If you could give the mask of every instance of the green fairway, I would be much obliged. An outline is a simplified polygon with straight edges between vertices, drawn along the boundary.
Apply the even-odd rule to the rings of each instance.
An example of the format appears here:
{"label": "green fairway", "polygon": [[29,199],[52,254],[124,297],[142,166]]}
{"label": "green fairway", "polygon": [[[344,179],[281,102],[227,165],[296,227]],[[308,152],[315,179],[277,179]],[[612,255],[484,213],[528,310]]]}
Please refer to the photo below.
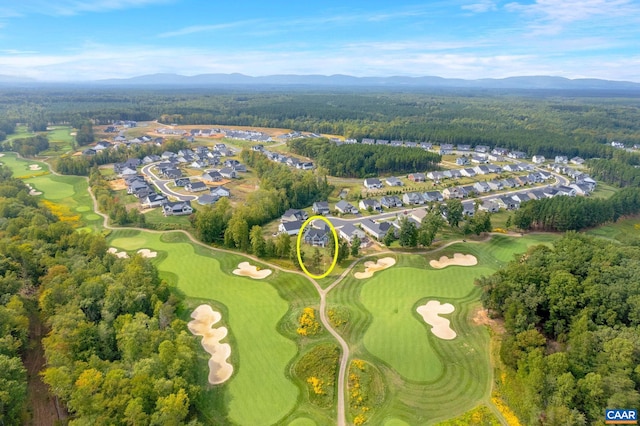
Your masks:
{"label": "green fairway", "polygon": [[73,149],[73,145],[75,141],[75,136],[71,134],[74,130],[69,126],[55,126],[48,129],[47,136],[51,147],[46,151],[42,152],[41,155],[55,155],[67,152]]}
{"label": "green fairway", "polygon": [[[371,414],[370,424],[421,424],[447,419],[471,409],[490,394],[492,368],[489,357],[489,334],[485,327],[473,323],[475,312],[480,306],[480,289],[474,286],[474,278],[484,275],[489,275],[532,245],[549,243],[560,236],[551,234],[534,234],[521,237],[493,236],[490,241],[459,243],[426,255],[396,255],[397,264],[364,280],[355,279],[352,272],[329,296],[329,308],[338,307],[349,310],[349,321],[340,330],[352,349],[352,357],[362,358],[379,366],[385,378],[386,402]],[[431,299],[455,305],[455,312],[443,316],[451,321],[451,328],[458,334],[454,340],[442,340],[431,333],[431,328],[414,310]],[[428,261],[444,256],[451,257],[454,253],[473,254],[478,260],[478,265],[468,267],[452,266],[442,269],[433,269]],[[353,271],[363,271],[361,262]]]}
{"label": "green fairway", "polygon": [[620,220],[615,223],[607,224],[590,230],[586,232],[587,234],[604,238],[620,240],[633,235],[640,235],[640,216],[625,218]]}
{"label": "green fairway", "polygon": [[[103,219],[93,211],[93,202],[88,191],[88,183],[85,177],[65,175],[55,175],[49,172],[49,166],[44,162],[18,158],[15,153],[4,153],[4,157],[0,157],[0,161],[12,170],[15,177],[21,178],[35,190],[41,192],[37,197],[48,201],[60,206],[71,215],[79,215],[78,225],[94,231],[100,231]],[[29,171],[29,165],[36,164],[40,166],[42,170],[34,171]]]}
{"label": "green fairway", "polygon": [[177,289],[191,299],[215,301],[215,305],[222,305],[223,320],[228,327],[232,349],[231,362],[234,367],[234,374],[225,387],[224,405],[228,411],[228,420],[243,425],[266,425],[275,423],[295,407],[299,397],[299,389],[286,376],[287,367],[297,353],[295,343],[278,332],[278,325],[289,309],[289,300],[302,304],[316,303],[314,291],[309,282],[296,275],[275,272],[266,280],[255,280],[230,274],[237,264],[247,260],[239,256],[214,252],[190,243],[181,234],[169,234],[163,239],[161,234],[127,231],[113,231],[109,244],[118,248],[133,251],[144,247],[159,252],[157,265],[163,277],[177,285]]}

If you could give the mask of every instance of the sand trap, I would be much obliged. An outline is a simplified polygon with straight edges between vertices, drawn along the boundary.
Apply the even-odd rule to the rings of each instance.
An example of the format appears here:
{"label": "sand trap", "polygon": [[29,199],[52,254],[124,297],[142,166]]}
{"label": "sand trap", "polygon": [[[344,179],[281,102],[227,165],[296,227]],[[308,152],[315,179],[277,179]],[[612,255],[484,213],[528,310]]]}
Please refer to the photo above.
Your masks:
{"label": "sand trap", "polygon": [[358,279],[363,279],[372,277],[375,272],[383,270],[395,265],[396,261],[394,258],[388,257],[380,259],[376,262],[368,261],[364,263],[365,268],[365,272],[357,272],[353,275]]}
{"label": "sand trap", "polygon": [[466,255],[459,253],[455,253],[452,259],[446,256],[442,256],[439,260],[431,260],[430,264],[433,268],[440,269],[444,268],[448,266],[472,266],[477,265],[477,258],[472,255]]}
{"label": "sand trap", "polygon": [[115,255],[119,258],[127,258],[129,257],[127,253],[123,251],[121,252],[119,252],[117,248],[113,247],[110,247],[107,251],[107,252]]}
{"label": "sand trap", "polygon": [[36,164],[31,164],[33,165],[29,165],[29,170],[33,171],[40,170],[43,168],[40,165]]}
{"label": "sand trap", "polygon": [[233,270],[233,274],[243,276],[247,276],[256,279],[263,279],[270,275],[272,272],[271,270],[267,269],[258,270],[256,266],[252,265],[248,262],[243,262],[238,265],[238,269]]}
{"label": "sand trap", "polygon": [[153,258],[157,257],[157,252],[149,250],[150,249],[141,249],[136,252],[139,254],[143,257],[148,258]]}
{"label": "sand trap", "polygon": [[227,327],[212,328],[213,325],[220,321],[221,315],[219,312],[215,311],[208,305],[200,305],[192,312],[191,317],[194,319],[188,323],[189,330],[195,335],[204,336],[201,343],[205,351],[209,353],[211,357],[208,363],[210,372],[208,378],[209,384],[220,384],[228,380],[231,376],[233,372],[233,366],[227,360],[231,353],[231,348],[229,344],[220,342],[227,334]]}
{"label": "sand trap", "polygon": [[35,196],[43,194],[42,193],[42,192],[35,190],[31,185],[27,183],[26,185],[29,190],[29,193],[27,193],[31,196]]}
{"label": "sand trap", "polygon": [[450,327],[450,322],[448,319],[439,317],[440,314],[451,314],[455,309],[453,305],[449,303],[442,304],[438,301],[432,300],[421,306],[416,309],[426,323],[432,326],[431,331],[435,336],[445,340],[451,340],[456,337],[456,333]]}
{"label": "sand trap", "polygon": [[3,157],[5,154],[4,153],[0,153],[0,157]]}

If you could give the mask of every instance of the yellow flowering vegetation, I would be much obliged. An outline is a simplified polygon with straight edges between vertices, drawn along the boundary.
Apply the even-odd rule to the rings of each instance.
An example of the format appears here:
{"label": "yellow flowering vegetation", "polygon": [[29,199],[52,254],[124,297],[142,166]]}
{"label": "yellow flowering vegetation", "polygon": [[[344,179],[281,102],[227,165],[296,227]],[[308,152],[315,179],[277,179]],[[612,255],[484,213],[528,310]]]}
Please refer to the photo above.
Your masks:
{"label": "yellow flowering vegetation", "polygon": [[349,314],[348,310],[344,309],[337,308],[333,308],[328,310],[328,316],[329,320],[334,327],[338,328],[347,323],[348,322]]}
{"label": "yellow flowering vegetation", "polygon": [[48,209],[50,210],[52,214],[56,216],[61,222],[68,222],[74,226],[78,226],[81,216],[77,214],[73,214],[71,210],[68,206],[61,204],[54,203],[50,201],[46,200],[41,200],[42,204]]}
{"label": "yellow flowering vegetation", "polygon": [[494,228],[493,231],[494,232],[505,234],[508,232],[508,231],[502,228]]}
{"label": "yellow flowering vegetation", "polygon": [[498,395],[494,393],[492,396],[491,400],[500,412],[506,421],[509,426],[522,426],[517,417]]}
{"label": "yellow flowering vegetation", "polygon": [[297,334],[304,336],[312,336],[316,334],[320,331],[320,325],[316,318],[315,310],[310,307],[305,307],[303,311],[298,320],[299,326],[297,329]]}
{"label": "yellow flowering vegetation", "polygon": [[307,383],[310,384],[313,390],[316,395],[320,395],[324,394],[323,385],[323,381],[316,377],[312,376],[307,379]]}
{"label": "yellow flowering vegetation", "polygon": [[369,397],[367,390],[368,386],[363,386],[367,384],[362,382],[370,380],[367,367],[363,360],[356,359],[351,362],[349,370],[348,381],[348,393],[351,412],[354,416],[353,421],[354,425],[362,425],[368,421],[367,412],[371,409],[368,405]]}
{"label": "yellow flowering vegetation", "polygon": [[501,424],[497,417],[496,417],[486,405],[481,405],[457,417],[439,423],[435,426],[500,426]]}
{"label": "yellow flowering vegetation", "polygon": [[634,229],[639,230],[640,230],[640,223],[634,225]]}

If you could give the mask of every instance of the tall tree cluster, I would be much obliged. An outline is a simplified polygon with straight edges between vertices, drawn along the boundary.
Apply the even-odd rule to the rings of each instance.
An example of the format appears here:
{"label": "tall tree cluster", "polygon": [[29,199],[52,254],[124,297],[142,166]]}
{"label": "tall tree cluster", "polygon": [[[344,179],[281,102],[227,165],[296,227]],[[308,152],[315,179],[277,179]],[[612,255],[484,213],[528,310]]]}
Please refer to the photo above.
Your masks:
{"label": "tall tree cluster", "polygon": [[440,155],[417,148],[408,148],[400,149],[396,147],[380,145],[347,144],[339,146],[324,138],[316,139],[307,138],[290,140],[288,145],[294,153],[312,158],[321,166],[326,169],[331,176],[344,177],[355,177],[362,178],[384,174],[400,174],[418,171],[426,171],[435,170],[441,159]]}
{"label": "tall tree cluster", "polygon": [[104,424],[179,425],[197,419],[195,401],[201,390],[196,374],[201,366],[198,362],[198,343],[175,313],[179,302],[148,260],[138,256],[131,259],[119,259],[107,252],[107,245],[102,235],[76,232],[69,223],[62,221],[31,197],[22,181],[12,178],[10,169],[0,166],[0,423],[7,425],[23,424],[25,418],[26,374],[21,358],[27,346],[29,321],[25,307],[27,302],[37,302],[38,313],[50,331],[43,343],[47,365],[42,374],[43,380],[69,410],[72,424]]}
{"label": "tall tree cluster", "polygon": [[533,247],[523,256],[491,276],[477,281],[483,291],[483,304],[495,314],[503,318],[506,331],[501,348],[501,357],[507,369],[507,377],[501,381],[502,392],[525,424],[600,424],[605,408],[620,407],[640,407],[640,286],[637,279],[640,274],[640,248],[589,237],[582,234],[569,233],[551,247],[541,246]]}

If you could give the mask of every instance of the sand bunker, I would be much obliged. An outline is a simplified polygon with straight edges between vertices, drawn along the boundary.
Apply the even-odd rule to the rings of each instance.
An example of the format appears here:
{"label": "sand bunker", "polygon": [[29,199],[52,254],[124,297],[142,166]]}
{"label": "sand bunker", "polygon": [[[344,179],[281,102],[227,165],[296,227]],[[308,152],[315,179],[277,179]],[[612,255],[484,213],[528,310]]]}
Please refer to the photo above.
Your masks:
{"label": "sand bunker", "polygon": [[29,194],[30,196],[34,196],[41,195],[42,193],[42,192],[35,190],[30,184],[26,184],[29,190]]}
{"label": "sand bunker", "polygon": [[220,342],[227,334],[227,327],[212,328],[213,325],[220,321],[221,315],[219,312],[215,311],[208,305],[200,305],[192,312],[191,317],[194,319],[188,323],[188,327],[192,334],[202,336],[202,346],[211,356],[208,363],[210,372],[208,378],[209,384],[220,384],[228,380],[231,376],[233,372],[233,366],[227,360],[231,353],[231,348],[229,344]]}
{"label": "sand bunker", "polygon": [[40,170],[43,168],[40,165],[36,164],[31,164],[33,165],[29,165],[29,170],[33,171]]}
{"label": "sand bunker", "polygon": [[358,279],[363,279],[372,277],[375,272],[383,270],[395,265],[396,261],[394,258],[388,257],[380,259],[376,262],[368,261],[364,263],[365,268],[365,272],[357,272],[353,275]]}
{"label": "sand bunker", "polygon": [[416,309],[418,313],[422,316],[424,321],[432,327],[431,330],[435,336],[445,340],[451,340],[456,337],[456,333],[450,327],[450,322],[448,319],[439,317],[440,314],[451,314],[455,309],[453,305],[449,303],[442,304],[438,301],[432,300],[421,306]]}
{"label": "sand bunker", "polygon": [[4,153],[0,153],[0,157],[3,157],[5,154]]}
{"label": "sand bunker", "polygon": [[446,256],[442,256],[439,260],[430,260],[430,266],[437,269],[441,269],[450,266],[472,266],[477,265],[477,258],[472,255],[466,255],[459,253],[455,253],[452,259]]}
{"label": "sand bunker", "polygon": [[157,257],[157,252],[149,250],[150,249],[141,249],[136,252],[139,254],[143,257],[148,258],[153,258]]}
{"label": "sand bunker", "polygon": [[233,270],[233,274],[243,276],[247,276],[256,279],[263,279],[270,275],[272,272],[271,270],[267,269],[258,270],[257,266],[252,265],[248,262],[243,262],[238,265],[238,269]]}
{"label": "sand bunker", "polygon": [[129,257],[127,253],[123,251],[121,252],[119,252],[117,248],[113,247],[110,247],[107,251],[107,252],[115,255],[119,258],[127,258]]}

